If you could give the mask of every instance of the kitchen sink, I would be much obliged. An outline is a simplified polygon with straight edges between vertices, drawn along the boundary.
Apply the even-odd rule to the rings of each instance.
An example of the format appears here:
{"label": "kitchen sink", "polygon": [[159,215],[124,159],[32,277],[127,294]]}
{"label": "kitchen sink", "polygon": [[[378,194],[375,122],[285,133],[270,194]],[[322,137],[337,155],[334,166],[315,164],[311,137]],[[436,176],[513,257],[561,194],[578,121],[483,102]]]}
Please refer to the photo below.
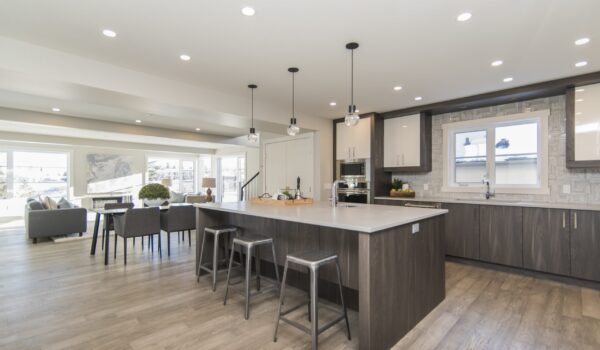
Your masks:
{"label": "kitchen sink", "polygon": [[339,205],[341,204],[338,204],[338,207],[347,208],[351,208],[358,207],[357,205],[343,204]]}

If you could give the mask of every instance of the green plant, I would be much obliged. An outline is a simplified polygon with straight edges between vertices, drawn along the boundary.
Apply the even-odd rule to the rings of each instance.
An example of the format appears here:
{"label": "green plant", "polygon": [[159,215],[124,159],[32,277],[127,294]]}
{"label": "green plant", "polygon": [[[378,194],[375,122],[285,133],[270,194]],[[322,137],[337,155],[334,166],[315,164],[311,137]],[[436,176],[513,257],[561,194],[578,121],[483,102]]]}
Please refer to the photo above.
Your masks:
{"label": "green plant", "polygon": [[153,184],[148,184],[142,187],[139,192],[138,197],[141,199],[151,199],[149,200],[158,199],[168,199],[170,196],[169,190],[164,186],[160,184],[156,183],[151,183]]}
{"label": "green plant", "polygon": [[401,190],[403,185],[403,181],[399,179],[395,178],[397,179],[393,179],[391,186],[392,189],[395,190]]}

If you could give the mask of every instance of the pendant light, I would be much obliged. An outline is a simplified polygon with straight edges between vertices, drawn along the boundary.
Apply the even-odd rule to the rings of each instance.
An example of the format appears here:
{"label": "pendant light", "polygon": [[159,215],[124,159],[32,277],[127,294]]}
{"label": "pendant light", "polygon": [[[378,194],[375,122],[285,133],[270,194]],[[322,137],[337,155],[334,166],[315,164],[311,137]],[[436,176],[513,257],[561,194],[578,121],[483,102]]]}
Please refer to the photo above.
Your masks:
{"label": "pendant light", "polygon": [[359,47],[359,43],[352,42],[347,44],[346,45],[346,49],[351,50],[351,102],[348,108],[348,113],[345,117],[344,121],[347,126],[356,126],[360,120],[360,116],[356,112],[356,107],[354,104],[354,67],[353,62],[354,50]]}
{"label": "pendant light", "polygon": [[297,121],[295,117],[295,75],[299,70],[299,69],[295,67],[290,67],[292,68],[288,68],[288,72],[292,73],[292,116],[290,122],[290,124],[287,129],[287,134],[290,136],[295,136],[299,133],[300,129],[297,125]]}
{"label": "pendant light", "polygon": [[257,85],[253,84],[247,85],[249,86],[247,87],[251,89],[251,128],[249,129],[248,140],[248,141],[252,143],[256,143],[257,142],[259,137],[254,127],[253,122],[254,102],[254,91],[257,87]]}

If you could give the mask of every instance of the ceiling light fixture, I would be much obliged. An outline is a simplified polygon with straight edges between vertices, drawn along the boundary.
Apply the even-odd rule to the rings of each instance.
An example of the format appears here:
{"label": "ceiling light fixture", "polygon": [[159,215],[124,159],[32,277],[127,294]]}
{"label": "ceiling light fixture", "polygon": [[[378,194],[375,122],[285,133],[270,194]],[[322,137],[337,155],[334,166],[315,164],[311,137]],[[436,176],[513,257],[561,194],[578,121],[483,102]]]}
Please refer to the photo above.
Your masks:
{"label": "ceiling light fixture", "polygon": [[422,99],[422,97],[420,96],[418,96],[413,99],[416,101],[421,101]]}
{"label": "ceiling light fixture", "polygon": [[332,107],[337,105],[337,103],[335,102],[330,102],[329,105],[332,106]]}
{"label": "ceiling light fixture", "polygon": [[575,62],[575,67],[583,67],[587,65],[589,63],[586,61],[581,61],[576,63]]}
{"label": "ceiling light fixture", "polygon": [[60,108],[56,107],[52,107],[52,111],[55,112],[59,112],[62,110]]}
{"label": "ceiling light fixture", "polygon": [[581,99],[577,99],[576,102],[582,102],[585,100]]}
{"label": "ceiling light fixture", "polygon": [[396,91],[398,91],[402,90],[402,86],[395,86],[393,89]]}
{"label": "ceiling light fixture", "polygon": [[578,39],[573,43],[578,46],[584,45],[590,42],[590,39],[586,37]]}
{"label": "ceiling light fixture", "polygon": [[243,15],[248,16],[254,16],[255,14],[255,9],[247,6],[248,7],[243,7],[241,11]]}
{"label": "ceiling light fixture", "polygon": [[511,82],[515,79],[512,77],[507,77],[503,79],[503,82],[507,83],[510,82]]}
{"label": "ceiling light fixture", "polygon": [[139,123],[137,124],[142,123],[142,121],[138,119],[134,121],[136,122],[134,123]]}
{"label": "ceiling light fixture", "polygon": [[501,60],[496,60],[494,61],[490,64],[494,67],[495,67],[499,66],[503,64],[503,61]]}
{"label": "ceiling light fixture", "polygon": [[295,75],[299,70],[298,68],[294,67],[290,67],[289,69],[288,67],[288,72],[292,73],[292,116],[290,120],[290,124],[287,129],[287,134],[290,136],[295,136],[299,133],[300,129],[297,125],[297,121],[295,115]]}
{"label": "ceiling light fixture", "polygon": [[117,35],[118,34],[114,31],[109,29],[104,29],[102,32],[103,35],[110,38],[115,38]]}
{"label": "ceiling light fixture", "polygon": [[179,56],[181,60],[186,61],[187,61],[191,60],[191,56],[190,56],[186,54],[182,54]]}
{"label": "ceiling light fixture", "polygon": [[199,132],[200,130],[201,132],[201,128],[195,128],[195,131]]}
{"label": "ceiling light fixture", "polygon": [[360,122],[360,117],[357,113],[358,111],[354,103],[354,66],[353,62],[354,50],[358,48],[360,44],[353,42],[346,44],[346,49],[351,50],[351,102],[348,108],[348,113],[345,117],[345,124],[348,126],[355,126]]}
{"label": "ceiling light fixture", "polygon": [[459,22],[464,22],[470,20],[472,16],[472,14],[468,12],[464,12],[466,13],[462,13],[456,17]]}
{"label": "ceiling light fixture", "polygon": [[251,89],[251,128],[249,129],[248,140],[248,141],[252,143],[256,143],[257,142],[259,137],[254,127],[253,122],[254,102],[254,91],[257,87],[257,85],[253,84],[247,85],[249,86],[247,87]]}
{"label": "ceiling light fixture", "polygon": [[586,90],[582,88],[580,88],[575,91],[577,92],[583,92]]}

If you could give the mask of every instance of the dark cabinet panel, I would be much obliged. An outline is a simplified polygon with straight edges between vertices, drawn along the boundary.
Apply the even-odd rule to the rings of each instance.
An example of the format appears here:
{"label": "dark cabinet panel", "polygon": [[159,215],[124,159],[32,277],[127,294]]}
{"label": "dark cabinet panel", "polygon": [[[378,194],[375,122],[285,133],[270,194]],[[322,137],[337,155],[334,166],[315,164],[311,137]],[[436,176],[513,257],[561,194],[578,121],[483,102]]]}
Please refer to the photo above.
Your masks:
{"label": "dark cabinet panel", "polygon": [[450,210],[445,217],[445,246],[446,254],[454,256],[472,259],[479,259],[480,240],[479,205],[467,204],[457,204],[445,203],[442,208]]}
{"label": "dark cabinet panel", "polygon": [[502,206],[480,205],[480,259],[484,261],[519,267],[523,267],[523,258],[522,207]]}
{"label": "dark cabinet panel", "polygon": [[373,204],[382,205],[402,206],[407,202],[402,200],[388,199],[375,199]]}
{"label": "dark cabinet panel", "polygon": [[600,281],[600,212],[589,211],[571,210],[571,276],[589,280]]}
{"label": "dark cabinet panel", "polygon": [[570,211],[561,209],[529,208],[523,208],[523,263],[525,268],[540,271],[564,275],[570,275]]}

